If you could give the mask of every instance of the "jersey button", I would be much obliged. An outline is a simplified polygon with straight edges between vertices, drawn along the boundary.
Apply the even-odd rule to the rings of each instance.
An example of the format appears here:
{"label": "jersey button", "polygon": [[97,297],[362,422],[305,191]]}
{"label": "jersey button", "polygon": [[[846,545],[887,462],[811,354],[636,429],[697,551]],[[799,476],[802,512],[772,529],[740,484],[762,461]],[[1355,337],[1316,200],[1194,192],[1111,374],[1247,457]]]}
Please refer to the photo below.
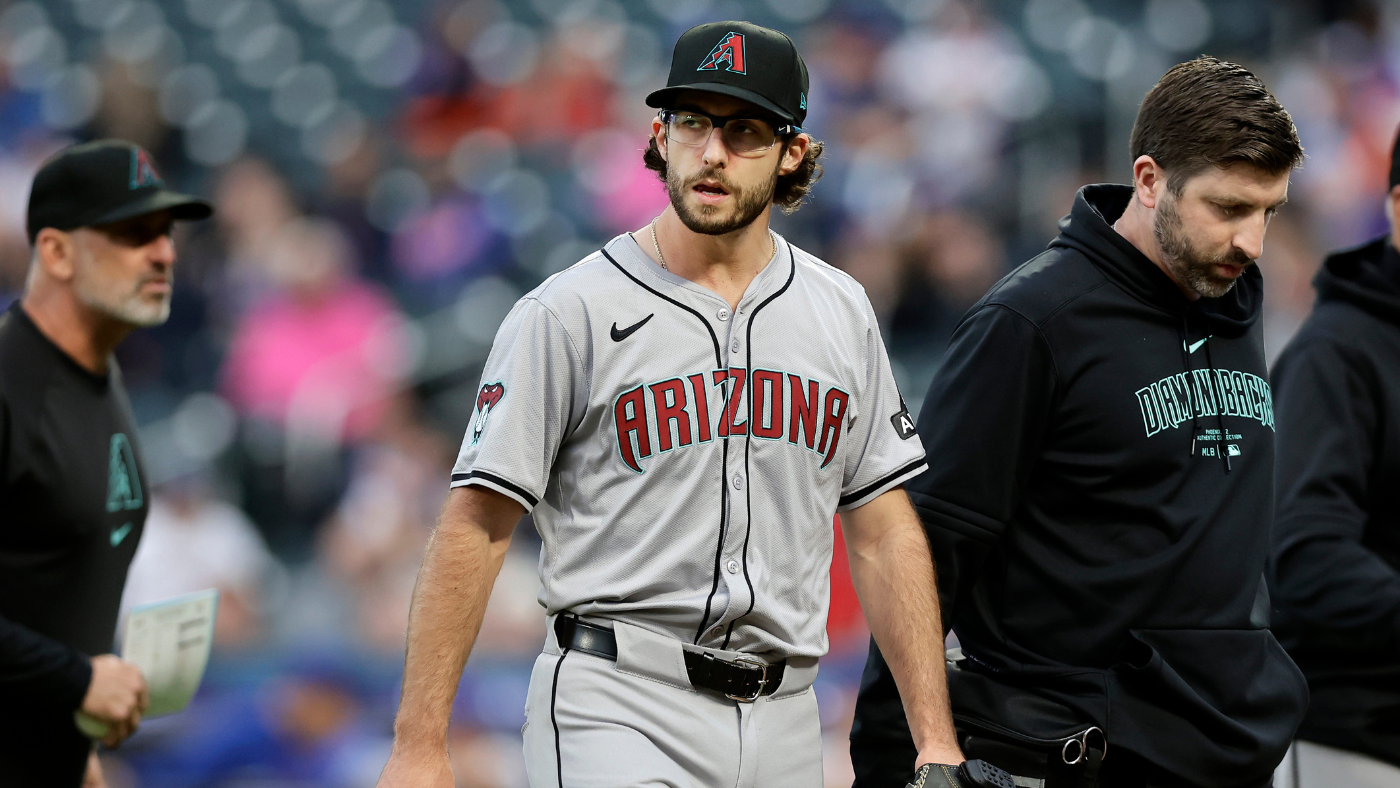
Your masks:
{"label": "jersey button", "polygon": [[717,313],[717,318],[721,321],[725,321],[730,317],[730,312],[728,308],[720,308]]}
{"label": "jersey button", "polygon": [[733,485],[736,490],[742,490],[744,486],[744,480],[743,476],[739,474],[735,474],[732,481]]}
{"label": "jersey button", "polygon": [[731,352],[738,353],[740,349],[740,345],[739,340],[735,339],[731,344]]}
{"label": "jersey button", "polygon": [[734,560],[730,560],[726,566],[727,571],[732,574],[736,574],[739,570],[739,566],[738,562]]}
{"label": "jersey button", "polygon": [[715,626],[710,632],[710,636],[713,638],[719,638],[723,633],[723,628],[719,626]]}

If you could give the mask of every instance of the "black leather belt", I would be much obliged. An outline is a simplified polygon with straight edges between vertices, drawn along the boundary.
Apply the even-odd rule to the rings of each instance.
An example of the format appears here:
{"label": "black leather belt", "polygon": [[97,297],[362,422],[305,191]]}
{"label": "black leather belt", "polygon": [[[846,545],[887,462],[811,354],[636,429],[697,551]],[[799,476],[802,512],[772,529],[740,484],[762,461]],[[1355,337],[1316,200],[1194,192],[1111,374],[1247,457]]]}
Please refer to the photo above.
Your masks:
{"label": "black leather belt", "polygon": [[[781,684],[786,662],[766,663],[754,658],[742,658],[732,662],[719,659],[710,654],[685,650],[683,656],[689,679],[696,688],[708,690],[737,701],[751,702],[761,697],[773,694]],[[562,614],[556,617],[554,627],[557,640],[561,647],[615,661],[617,657],[616,638],[613,631],[581,620],[572,615]]]}

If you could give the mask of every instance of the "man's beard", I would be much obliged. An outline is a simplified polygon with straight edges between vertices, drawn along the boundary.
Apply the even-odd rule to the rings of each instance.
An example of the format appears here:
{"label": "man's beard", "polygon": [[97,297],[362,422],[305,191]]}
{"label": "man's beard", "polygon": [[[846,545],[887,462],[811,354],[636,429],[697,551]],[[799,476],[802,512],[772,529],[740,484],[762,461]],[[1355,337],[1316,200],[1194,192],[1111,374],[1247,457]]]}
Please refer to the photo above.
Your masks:
{"label": "man's beard", "polygon": [[1247,266],[1254,261],[1237,248],[1233,247],[1226,253],[1206,256],[1197,251],[1184,231],[1181,219],[1173,197],[1164,197],[1158,205],[1153,225],[1154,234],[1166,265],[1178,281],[1203,297],[1218,298],[1229,292],[1238,280],[1214,275],[1214,266],[1221,264]]}
{"label": "man's beard", "polygon": [[[709,235],[722,235],[744,228],[753,222],[771,203],[775,193],[778,170],[776,166],[768,180],[749,189],[741,189],[730,181],[722,169],[708,167],[683,182],[673,171],[668,171],[666,183],[670,201],[678,216],[688,229],[697,233]],[[708,179],[716,179],[734,201],[727,218],[722,212],[724,208],[717,206],[702,205],[693,211],[684,199],[694,185]]]}
{"label": "man's beard", "polygon": [[[156,301],[141,295],[140,290],[148,280],[144,277],[136,283],[130,291],[124,294],[107,291],[89,275],[75,277],[74,288],[78,299],[89,308],[114,320],[138,327],[150,327],[163,324],[169,316],[171,299],[171,293],[164,294]],[[165,279],[172,281],[170,274],[166,274]]]}

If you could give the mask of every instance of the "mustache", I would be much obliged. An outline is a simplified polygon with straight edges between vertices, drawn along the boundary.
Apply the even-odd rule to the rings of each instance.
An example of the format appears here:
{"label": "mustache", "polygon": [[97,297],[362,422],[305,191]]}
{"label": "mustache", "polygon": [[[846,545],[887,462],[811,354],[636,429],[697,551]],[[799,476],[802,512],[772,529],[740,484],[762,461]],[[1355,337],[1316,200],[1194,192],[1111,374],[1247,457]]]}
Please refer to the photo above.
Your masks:
{"label": "mustache", "polygon": [[732,195],[740,191],[727,177],[722,169],[710,166],[690,178],[685,180],[682,189],[688,189],[705,180],[716,180],[724,190]]}
{"label": "mustache", "polygon": [[1233,247],[1231,251],[1215,256],[1207,262],[1214,264],[1225,264],[1246,267],[1255,263],[1256,259],[1248,256],[1241,250]]}

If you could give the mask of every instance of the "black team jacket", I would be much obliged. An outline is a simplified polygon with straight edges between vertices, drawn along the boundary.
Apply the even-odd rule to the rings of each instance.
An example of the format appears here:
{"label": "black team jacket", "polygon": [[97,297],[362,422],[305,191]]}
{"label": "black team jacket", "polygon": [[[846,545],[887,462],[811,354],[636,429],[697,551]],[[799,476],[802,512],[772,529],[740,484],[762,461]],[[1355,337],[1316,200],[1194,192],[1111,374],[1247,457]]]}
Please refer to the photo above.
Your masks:
{"label": "black team jacket", "polygon": [[1278,397],[1279,444],[1273,585],[1277,632],[1309,681],[1313,700],[1298,737],[1369,754],[1400,766],[1400,255],[1387,240],[1383,239],[1329,257],[1314,281],[1318,294],[1315,310],[1280,357],[1272,375]]}
{"label": "black team jacket", "polygon": [[[1253,265],[1226,296],[1190,302],[1167,276],[1111,227],[1132,197],[1126,185],[1083,187],[1048,250],[1010,273],[970,310],[956,330],[916,425],[928,451],[929,470],[906,486],[931,538],[944,621],[957,635],[967,658],[948,680],[958,730],[1050,744],[1094,725],[1106,732],[1110,744],[1104,767],[1125,750],[1171,781],[1212,788],[1261,785],[1282,758],[1308,703],[1304,678],[1268,629],[1269,599],[1264,578],[1273,506],[1274,418],[1261,338],[1262,276]],[[859,787],[897,785],[914,758],[895,685],[877,650],[871,649],[851,737]],[[896,772],[880,773],[879,762],[895,763]]]}

